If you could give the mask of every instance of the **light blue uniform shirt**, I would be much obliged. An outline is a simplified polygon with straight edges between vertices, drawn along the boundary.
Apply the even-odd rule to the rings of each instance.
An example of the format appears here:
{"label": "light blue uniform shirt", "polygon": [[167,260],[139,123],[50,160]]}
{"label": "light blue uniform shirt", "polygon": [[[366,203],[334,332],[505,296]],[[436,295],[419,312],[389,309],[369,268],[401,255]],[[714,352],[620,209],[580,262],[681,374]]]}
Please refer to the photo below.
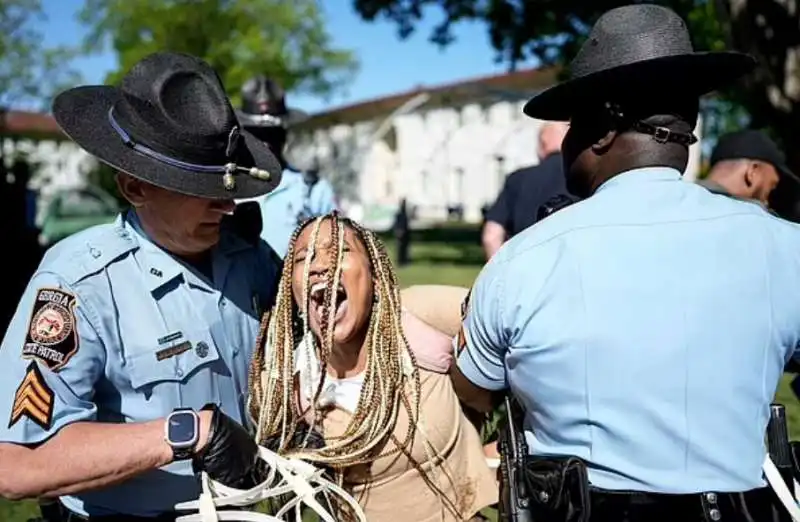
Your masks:
{"label": "light blue uniform shirt", "polygon": [[[32,445],[46,440],[63,427],[77,421],[124,423],[161,419],[178,407],[202,408],[207,403],[217,403],[226,414],[243,424],[248,420],[245,411],[249,366],[259,326],[260,309],[271,305],[280,269],[266,245],[252,246],[225,230],[213,254],[213,281],[206,279],[149,241],[138,226],[134,214],[126,214],[111,224],[96,226],[65,239],[50,249],[26,289],[0,349],[0,441]],[[62,502],[75,513],[98,516],[116,513],[146,516],[173,510],[176,503],[197,498],[200,490],[189,461],[181,461],[102,490],[62,498]]]}
{"label": "light blue uniform shirt", "polygon": [[265,195],[257,198],[261,209],[262,217],[262,231],[261,236],[282,258],[286,255],[291,237],[298,224],[309,218],[326,214],[331,212],[337,208],[333,189],[330,183],[324,179],[318,179],[309,192],[309,187],[304,180],[302,173],[289,169],[284,169],[280,184],[276,189]]}
{"label": "light blue uniform shirt", "polygon": [[673,493],[742,491],[763,486],[761,467],[765,454],[764,436],[773,398],[785,363],[794,354],[800,339],[800,226],[774,217],[758,205],[714,194],[700,186],[682,180],[679,172],[665,167],[631,170],[607,181],[592,197],[558,212],[509,240],[481,272],[472,290],[464,326],[466,345],[458,360],[459,369],[476,385],[493,391],[509,387],[526,409],[525,428],[530,451],[535,454],[575,455],[588,461],[590,483],[599,488]]}

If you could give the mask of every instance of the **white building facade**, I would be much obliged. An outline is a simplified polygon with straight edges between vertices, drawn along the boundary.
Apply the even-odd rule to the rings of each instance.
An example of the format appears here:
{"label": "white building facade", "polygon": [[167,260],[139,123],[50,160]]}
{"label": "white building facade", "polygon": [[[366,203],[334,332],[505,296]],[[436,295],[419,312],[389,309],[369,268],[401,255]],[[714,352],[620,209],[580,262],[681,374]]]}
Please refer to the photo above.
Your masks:
{"label": "white building facade", "polygon": [[[341,122],[325,122],[325,114],[315,115],[307,126],[298,130],[290,146],[289,158],[300,168],[306,168],[315,161],[320,167],[320,172],[332,182],[346,210],[351,210],[354,217],[373,225],[385,224],[402,198],[416,210],[416,218],[425,222],[444,221],[448,216],[448,208],[461,207],[464,221],[476,223],[482,221],[482,208],[493,203],[508,174],[516,169],[538,163],[537,138],[541,122],[525,116],[521,110],[531,94],[505,91],[499,100],[478,89],[472,100],[462,94],[458,103],[426,103],[408,112],[392,115],[396,103],[381,111],[374,111],[365,118],[340,116],[350,108],[338,109]],[[685,178],[693,182],[700,167],[700,147],[694,144]],[[430,90],[439,96],[464,84]],[[373,135],[382,124],[391,130],[376,139]],[[535,74],[532,70],[514,74]],[[381,99],[369,103],[380,104]]]}
{"label": "white building facade", "polygon": [[[5,137],[0,138],[0,147],[7,171],[12,167],[15,158],[22,157],[31,165],[32,170],[28,188],[37,194],[37,225],[53,195],[59,191],[85,187],[87,183],[87,176],[98,165],[96,160],[63,135],[50,115],[12,111],[7,113],[1,127]],[[5,182],[13,182],[11,178]]]}

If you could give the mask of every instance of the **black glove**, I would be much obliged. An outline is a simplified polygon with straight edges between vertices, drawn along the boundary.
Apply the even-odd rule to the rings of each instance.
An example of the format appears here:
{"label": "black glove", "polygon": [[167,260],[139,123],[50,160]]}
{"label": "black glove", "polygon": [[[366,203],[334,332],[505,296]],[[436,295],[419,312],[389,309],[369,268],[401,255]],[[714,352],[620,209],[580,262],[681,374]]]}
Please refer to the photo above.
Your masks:
{"label": "black glove", "polygon": [[257,457],[258,447],[254,439],[244,427],[226,415],[214,404],[210,404],[203,407],[201,411],[206,410],[213,411],[207,445],[199,452],[195,454],[192,460],[193,469],[196,474],[204,470],[214,480],[226,486],[239,489],[249,489],[266,479],[265,466]]}

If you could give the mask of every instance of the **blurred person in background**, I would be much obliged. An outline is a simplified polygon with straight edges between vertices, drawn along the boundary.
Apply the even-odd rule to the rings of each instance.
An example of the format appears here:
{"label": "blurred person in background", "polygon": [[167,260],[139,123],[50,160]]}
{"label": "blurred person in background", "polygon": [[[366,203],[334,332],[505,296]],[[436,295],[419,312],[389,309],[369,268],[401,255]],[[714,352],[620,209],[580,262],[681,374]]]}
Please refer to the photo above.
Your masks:
{"label": "blurred person in background", "polygon": [[710,160],[711,167],[708,176],[697,182],[712,192],[741,199],[755,201],[768,208],[771,195],[781,181],[800,181],[787,165],[785,156],[776,143],[760,130],[743,130],[721,136],[712,153]]}
{"label": "blurred person in background", "polygon": [[289,129],[307,116],[301,111],[287,106],[285,93],[277,82],[261,74],[246,82],[242,88],[242,109],[236,112],[243,127],[269,146],[283,166],[281,184],[274,191],[254,199],[260,206],[263,225],[260,236],[282,257],[286,254],[291,234],[299,224],[310,218],[328,213],[336,209],[337,205],[333,188],[329,181],[320,177],[318,164],[304,173],[289,164],[284,155]]}
{"label": "blurred person in background", "polygon": [[538,221],[540,208],[554,197],[568,195],[562,167],[561,145],[568,128],[566,124],[559,122],[545,122],[541,125],[538,137],[538,148],[539,164],[517,170],[509,174],[497,199],[487,212],[482,232],[482,243],[487,260],[491,258],[507,240]]}

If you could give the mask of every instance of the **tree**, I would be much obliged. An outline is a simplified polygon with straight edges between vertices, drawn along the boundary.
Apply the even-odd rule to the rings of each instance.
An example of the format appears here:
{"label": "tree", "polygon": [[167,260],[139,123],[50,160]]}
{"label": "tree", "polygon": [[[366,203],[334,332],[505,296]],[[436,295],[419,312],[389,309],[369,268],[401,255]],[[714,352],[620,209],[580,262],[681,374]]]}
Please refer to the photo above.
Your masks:
{"label": "tree", "polygon": [[62,87],[78,81],[78,74],[69,67],[70,60],[76,51],[64,47],[48,48],[42,45],[42,35],[34,23],[46,20],[40,0],[2,0],[0,4],[0,107],[9,108],[17,108],[26,105],[36,109],[48,109],[51,98]]}
{"label": "tree", "polygon": [[[758,59],[759,67],[741,83],[720,93],[724,101],[743,106],[749,114],[752,128],[769,128],[776,139],[782,144],[794,171],[800,173],[800,148],[794,143],[800,133],[800,6],[796,0],[647,0],[671,7],[687,21],[697,50],[734,49],[749,53]],[[401,39],[411,34],[420,20],[438,7],[443,14],[441,23],[434,28],[430,36],[432,43],[445,47],[453,42],[451,28],[460,21],[477,20],[486,24],[498,61],[505,62],[512,68],[524,59],[535,58],[546,64],[565,64],[574,56],[595,20],[606,10],[634,2],[619,0],[353,0],[353,5],[362,18],[369,21],[382,17],[396,22]],[[785,215],[796,220],[800,215],[798,185],[782,182],[774,205]]]}
{"label": "tree", "polygon": [[238,103],[240,88],[247,79],[256,74],[266,74],[278,80],[289,91],[328,95],[345,85],[357,66],[350,51],[333,48],[315,0],[137,0],[86,0],[79,17],[90,29],[85,43],[87,50],[99,49],[109,42],[118,57],[119,69],[109,74],[106,82],[116,84],[133,64],[152,52],[167,50],[191,54],[205,59],[220,75],[234,103]]}

